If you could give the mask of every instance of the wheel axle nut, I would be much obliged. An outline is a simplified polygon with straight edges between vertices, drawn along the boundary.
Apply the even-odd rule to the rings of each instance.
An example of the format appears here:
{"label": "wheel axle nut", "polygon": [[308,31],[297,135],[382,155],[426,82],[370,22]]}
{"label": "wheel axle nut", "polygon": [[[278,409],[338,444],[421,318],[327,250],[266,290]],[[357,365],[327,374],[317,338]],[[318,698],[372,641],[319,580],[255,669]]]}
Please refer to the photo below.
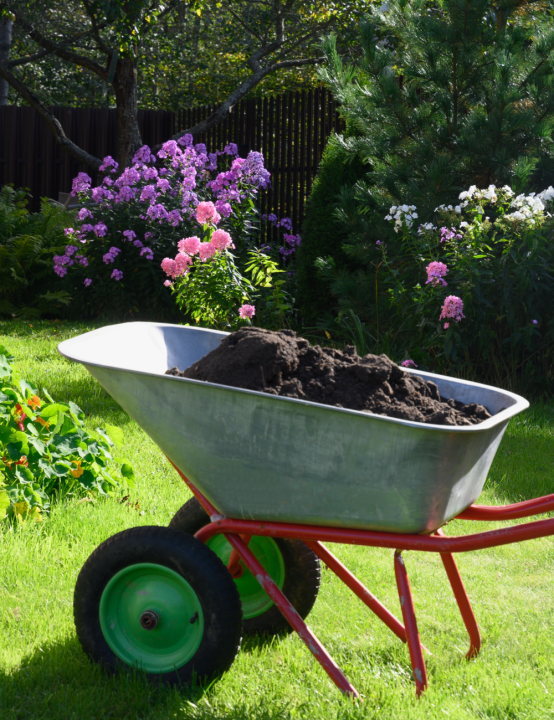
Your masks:
{"label": "wheel axle nut", "polygon": [[148,610],[148,611],[143,612],[140,618],[140,623],[143,628],[147,630],[151,630],[155,629],[159,621],[158,615],[153,611]]}

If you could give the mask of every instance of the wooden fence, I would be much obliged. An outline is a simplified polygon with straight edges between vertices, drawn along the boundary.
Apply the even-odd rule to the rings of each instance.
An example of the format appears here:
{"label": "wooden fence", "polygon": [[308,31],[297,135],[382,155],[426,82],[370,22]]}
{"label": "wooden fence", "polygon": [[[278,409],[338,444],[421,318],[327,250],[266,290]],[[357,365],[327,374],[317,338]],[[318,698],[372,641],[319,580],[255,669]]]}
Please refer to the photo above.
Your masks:
{"label": "wooden fence", "polygon": [[[262,194],[261,212],[290,217],[297,232],[304,214],[305,206],[329,134],[334,130],[342,130],[342,123],[333,98],[327,90],[320,89],[290,93],[270,98],[245,99],[235,106],[224,121],[203,135],[195,137],[195,142],[204,142],[210,151],[223,148],[229,142],[237,143],[242,158],[251,150],[262,152],[271,175],[271,188]],[[0,185],[11,181],[17,187],[29,187],[33,196],[33,209],[37,209],[39,197],[57,198],[59,192],[69,192],[72,179],[80,171],[90,171],[61,150],[43,120],[30,108],[0,107]],[[54,108],[54,113],[59,119],[68,137],[94,156],[116,155],[116,111],[105,109],[78,109]],[[204,106],[171,113],[166,111],[139,111],[139,123],[144,144],[154,145],[164,141],[176,132],[191,127],[214,112],[216,106]]]}

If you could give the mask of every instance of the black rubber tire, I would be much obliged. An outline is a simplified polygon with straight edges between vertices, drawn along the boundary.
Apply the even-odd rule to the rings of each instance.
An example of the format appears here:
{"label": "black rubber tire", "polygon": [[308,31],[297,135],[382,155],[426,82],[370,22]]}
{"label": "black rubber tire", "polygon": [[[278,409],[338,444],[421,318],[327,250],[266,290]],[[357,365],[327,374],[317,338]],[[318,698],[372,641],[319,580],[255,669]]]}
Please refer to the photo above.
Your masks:
{"label": "black rubber tire", "polygon": [[[321,580],[321,565],[318,556],[302,541],[277,538],[273,538],[278,546],[283,558],[285,569],[285,578],[282,591],[303,619],[308,616],[317,598]],[[274,605],[264,613],[254,618],[243,618],[243,635],[272,635],[292,632],[292,628],[277,607]],[[194,496],[182,506],[170,522],[169,527],[192,536],[210,522],[209,516]]]}
{"label": "black rubber tire", "polygon": [[173,671],[161,674],[146,674],[149,680],[170,685],[183,685],[215,679],[231,666],[240,648],[242,631],[242,611],[240,599],[235,585],[225,566],[215,554],[195,538],[168,528],[143,526],[124,531],[109,538],[94,551],[82,568],[77,580],[74,595],[74,616],[78,639],[87,655],[113,674],[131,667],[119,659],[109,646],[101,629],[99,611],[101,596],[109,580],[122,569],[138,563],[152,563],[169,568],[182,576],[192,587],[200,601],[204,617],[204,630],[201,642],[195,654],[187,663]]}

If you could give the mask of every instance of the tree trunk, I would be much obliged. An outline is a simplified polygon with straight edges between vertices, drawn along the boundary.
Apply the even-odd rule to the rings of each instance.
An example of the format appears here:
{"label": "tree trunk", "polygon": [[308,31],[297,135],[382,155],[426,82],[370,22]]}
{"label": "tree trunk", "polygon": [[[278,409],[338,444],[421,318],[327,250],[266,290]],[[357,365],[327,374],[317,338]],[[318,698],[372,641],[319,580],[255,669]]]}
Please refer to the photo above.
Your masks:
{"label": "tree trunk", "polygon": [[118,139],[118,153],[117,160],[121,170],[129,165],[135,152],[143,145],[138,124],[137,66],[134,59],[124,58],[118,60],[113,85],[116,99]]}
{"label": "tree trunk", "polygon": [[[0,17],[0,61],[3,65],[8,66],[12,35],[13,21],[5,17]],[[0,78],[0,107],[8,105],[8,95],[9,85],[6,79]]]}

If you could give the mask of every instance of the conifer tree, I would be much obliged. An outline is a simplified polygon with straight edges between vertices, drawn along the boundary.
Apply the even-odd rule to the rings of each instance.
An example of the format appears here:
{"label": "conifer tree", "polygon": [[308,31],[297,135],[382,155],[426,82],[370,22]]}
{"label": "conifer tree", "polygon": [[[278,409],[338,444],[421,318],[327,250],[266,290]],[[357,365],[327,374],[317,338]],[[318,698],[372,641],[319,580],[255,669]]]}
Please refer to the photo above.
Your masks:
{"label": "conifer tree", "polygon": [[332,266],[321,263],[342,306],[370,320],[374,314],[376,242],[391,230],[384,218],[391,205],[417,205],[420,223],[433,221],[436,206],[456,203],[459,193],[470,186],[511,185],[517,192],[544,188],[554,182],[554,33],[550,3],[515,0],[393,0],[372,11],[360,28],[361,56],[357,66],[344,66],[337,54],[332,35],[325,43],[327,65],[320,74],[341,104],[340,110],[347,122],[347,133],[333,139],[348,156],[360,158],[368,167],[363,179],[350,188],[343,188],[337,212],[344,224],[343,249],[359,262],[359,270],[334,272]]}

